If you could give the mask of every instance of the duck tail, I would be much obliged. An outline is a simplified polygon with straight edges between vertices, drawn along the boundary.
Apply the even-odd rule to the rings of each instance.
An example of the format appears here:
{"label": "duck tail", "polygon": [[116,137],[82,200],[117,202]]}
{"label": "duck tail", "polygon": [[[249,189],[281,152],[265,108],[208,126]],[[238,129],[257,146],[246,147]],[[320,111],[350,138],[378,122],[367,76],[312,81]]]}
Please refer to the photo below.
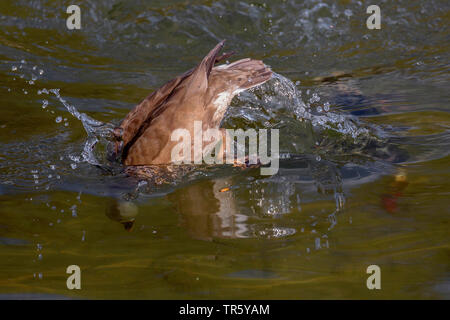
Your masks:
{"label": "duck tail", "polygon": [[272,72],[269,66],[265,65],[261,60],[254,60],[249,58],[245,58],[234,62],[225,66],[224,68],[227,72],[226,77],[230,78],[231,83],[235,84],[240,90],[246,90],[264,83],[269,80],[272,76]]}
{"label": "duck tail", "polygon": [[205,56],[200,65],[204,65],[206,70],[205,70],[208,77],[212,69],[217,62],[224,59],[226,54],[219,56],[219,54],[223,47],[225,42],[225,40],[223,40],[220,42]]}

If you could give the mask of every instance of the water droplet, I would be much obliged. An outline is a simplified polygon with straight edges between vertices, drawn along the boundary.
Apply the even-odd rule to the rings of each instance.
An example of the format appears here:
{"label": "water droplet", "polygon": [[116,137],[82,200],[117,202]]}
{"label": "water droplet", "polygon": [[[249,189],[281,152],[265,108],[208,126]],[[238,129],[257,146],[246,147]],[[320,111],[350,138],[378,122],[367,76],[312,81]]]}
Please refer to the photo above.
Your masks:
{"label": "water droplet", "polygon": [[312,103],[320,101],[320,98],[318,94],[317,93],[313,93],[312,97],[309,99],[309,102]]}
{"label": "water droplet", "polygon": [[77,207],[78,206],[74,205],[69,209],[72,211],[72,215],[73,217],[77,217],[77,213],[76,211]]}
{"label": "water droplet", "polygon": [[338,211],[342,210],[344,208],[345,202],[345,198],[343,193],[335,193],[336,209]]}
{"label": "water droplet", "polygon": [[45,72],[41,69],[39,71],[40,76],[41,75]]}
{"label": "water droplet", "polygon": [[42,108],[45,109],[48,105],[48,101],[47,100],[43,100]]}
{"label": "water droplet", "polygon": [[60,116],[58,116],[55,120],[56,123],[60,123],[62,121],[62,117]]}
{"label": "water droplet", "polygon": [[12,66],[11,70],[14,71],[18,70],[17,69],[17,67],[16,66]]}
{"label": "water droplet", "polygon": [[141,188],[147,185],[148,183],[147,181],[143,180],[138,182],[138,186],[136,187]]}
{"label": "water droplet", "polygon": [[76,169],[77,167],[78,166],[74,163],[72,163],[71,166],[72,169]]}
{"label": "water droplet", "polygon": [[315,239],[315,249],[318,250],[321,248],[321,244],[320,240],[321,241],[319,237],[318,237],[316,238]]}

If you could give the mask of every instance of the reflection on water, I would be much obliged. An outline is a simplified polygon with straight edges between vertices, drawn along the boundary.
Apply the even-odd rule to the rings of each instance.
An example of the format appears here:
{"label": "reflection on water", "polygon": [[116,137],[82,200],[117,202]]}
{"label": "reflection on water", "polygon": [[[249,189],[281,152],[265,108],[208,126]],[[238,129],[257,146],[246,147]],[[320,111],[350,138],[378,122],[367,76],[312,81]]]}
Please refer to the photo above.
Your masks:
{"label": "reflection on water", "polygon": [[[448,2],[436,0],[417,3],[405,1],[381,1],[382,29],[369,31],[365,28],[366,4],[360,1],[219,1],[195,1],[192,5],[182,1],[85,1],[82,5],[82,29],[75,32],[65,30],[65,4],[59,0],[2,2],[0,6],[0,105],[0,297],[154,298],[449,298],[448,248],[448,211],[450,128],[448,81]],[[219,167],[184,168],[180,174],[164,168],[151,168],[138,175],[107,160],[110,131],[126,114],[130,108],[163,83],[195,65],[210,47],[225,38],[227,49],[237,51],[236,59],[248,56],[262,59],[277,72],[271,82],[235,97],[222,125],[227,128],[280,128],[280,171],[272,177],[261,176],[258,169]],[[64,288],[67,265],[79,264],[83,272],[83,291],[70,293]],[[383,272],[383,290],[375,294],[364,287],[367,265],[379,264]]]}
{"label": "reflection on water", "polygon": [[[181,223],[194,239],[211,240],[217,238],[284,238],[301,231],[297,225],[284,226],[283,216],[295,212],[300,215],[302,211],[302,202],[319,201],[327,201],[335,205],[328,211],[322,209],[319,217],[311,216],[311,227],[320,223],[328,226],[320,236],[325,236],[337,223],[337,216],[345,207],[345,200],[342,183],[341,171],[331,162],[303,156],[290,156],[289,160],[282,160],[278,174],[270,177],[260,177],[257,169],[247,169],[234,175],[222,176],[214,176],[207,179],[195,179],[181,188],[167,192],[166,198],[180,215]],[[126,230],[130,230],[134,224],[138,214],[138,205],[133,202],[139,202],[138,193],[143,192],[153,195],[157,184],[149,185],[148,180],[141,180],[133,197],[114,201],[107,211],[107,216],[123,224]],[[351,180],[353,172],[358,172],[358,180],[365,182],[376,179],[376,175],[389,170],[386,166],[361,173],[358,166],[344,170],[345,177]],[[355,187],[360,181],[347,182]],[[399,179],[406,179],[405,176],[398,175]],[[196,174],[202,171],[198,168]],[[368,176],[363,179],[362,175]]]}

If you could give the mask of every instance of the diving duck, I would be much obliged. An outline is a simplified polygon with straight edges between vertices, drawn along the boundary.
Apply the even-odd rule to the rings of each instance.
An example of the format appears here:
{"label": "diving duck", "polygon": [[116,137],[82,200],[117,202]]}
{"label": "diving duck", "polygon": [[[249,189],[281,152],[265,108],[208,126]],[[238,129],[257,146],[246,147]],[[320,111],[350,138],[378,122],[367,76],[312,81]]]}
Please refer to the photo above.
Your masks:
{"label": "diving duck", "polygon": [[[224,45],[223,40],[210,51],[196,67],[168,82],[148,96],[132,110],[128,113],[119,126],[114,129],[114,153],[124,166],[139,166],[172,164],[171,152],[177,142],[171,140],[171,135],[174,130],[181,128],[188,130],[193,138],[194,135],[194,121],[201,121],[203,131],[212,128],[218,129],[226,111],[234,96],[240,92],[262,84],[271,78],[273,72],[262,61],[246,58],[227,64],[215,65],[232,55],[234,52],[219,54]],[[195,152],[192,144],[191,146],[191,152]]]}

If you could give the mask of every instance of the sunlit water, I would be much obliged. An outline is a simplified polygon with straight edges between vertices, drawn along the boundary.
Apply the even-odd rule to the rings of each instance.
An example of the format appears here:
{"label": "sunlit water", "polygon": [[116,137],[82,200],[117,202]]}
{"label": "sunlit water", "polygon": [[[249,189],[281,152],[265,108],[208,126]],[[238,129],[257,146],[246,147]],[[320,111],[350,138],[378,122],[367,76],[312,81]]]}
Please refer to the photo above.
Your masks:
{"label": "sunlit water", "polygon": [[[64,1],[7,1],[0,3],[0,106],[0,297],[89,298],[450,298],[449,243],[449,101],[448,4],[444,1],[411,2],[405,1],[379,1],[382,13],[382,30],[368,30],[365,24],[367,3],[358,1],[307,1],[236,2],[182,1],[85,1],[82,6],[82,30],[67,31]],[[243,170],[227,166],[200,167],[177,179],[163,179],[163,184],[125,174],[120,166],[106,160],[110,132],[136,103],[166,81],[192,67],[221,39],[227,39],[226,49],[238,52],[231,60],[249,56],[262,59],[276,72],[271,81],[235,98],[224,119],[223,128],[276,128],[280,130],[280,171],[272,177],[261,176],[258,169]],[[78,264],[82,271],[82,290],[70,292],[66,287],[66,266]],[[366,268],[375,263],[382,271],[382,290],[371,291],[366,288]]]}

